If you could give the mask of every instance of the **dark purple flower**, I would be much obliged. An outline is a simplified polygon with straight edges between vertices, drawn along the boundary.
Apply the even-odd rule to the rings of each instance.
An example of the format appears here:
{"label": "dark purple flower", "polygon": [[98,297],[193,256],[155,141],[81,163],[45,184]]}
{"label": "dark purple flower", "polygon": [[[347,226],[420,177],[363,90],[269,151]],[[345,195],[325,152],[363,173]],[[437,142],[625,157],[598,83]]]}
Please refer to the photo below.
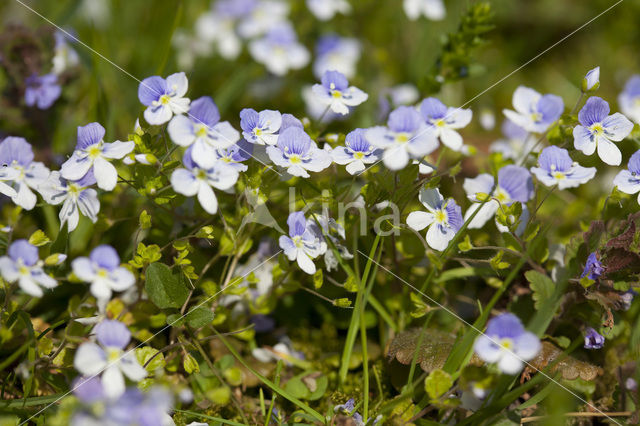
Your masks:
{"label": "dark purple flower", "polygon": [[600,349],[604,346],[605,340],[604,336],[601,335],[594,329],[589,326],[586,330],[584,348],[587,349]]}
{"label": "dark purple flower", "polygon": [[581,278],[587,277],[592,280],[597,280],[604,272],[604,267],[600,262],[597,257],[597,253],[593,251],[588,257],[585,267],[581,276]]}

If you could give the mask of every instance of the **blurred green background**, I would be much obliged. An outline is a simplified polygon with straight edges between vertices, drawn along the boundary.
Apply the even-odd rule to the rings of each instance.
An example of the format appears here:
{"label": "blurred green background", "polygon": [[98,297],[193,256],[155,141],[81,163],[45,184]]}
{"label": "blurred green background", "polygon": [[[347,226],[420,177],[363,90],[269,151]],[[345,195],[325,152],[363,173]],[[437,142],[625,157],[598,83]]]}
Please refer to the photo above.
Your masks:
{"label": "blurred green background", "polygon": [[[377,95],[383,88],[402,83],[420,84],[425,74],[432,72],[446,34],[455,32],[465,11],[476,2],[465,0],[444,0],[448,15],[444,21],[407,20],[399,0],[351,0],[353,11],[349,16],[338,15],[329,22],[319,22],[309,11],[302,0],[293,1],[290,16],[301,41],[312,52],[318,36],[331,32],[360,39],[364,49],[353,83],[370,93],[370,100],[345,124],[333,124],[330,130],[347,130],[374,124],[376,119]],[[24,2],[61,27],[75,31],[82,41],[138,79],[157,74],[165,75],[178,71],[171,39],[176,28],[192,31],[196,18],[210,6],[209,0],[66,0],[42,1]],[[474,101],[470,106],[476,114],[484,107],[493,109],[500,124],[502,108],[510,106],[512,92],[520,84],[531,86],[544,93],[553,92],[563,97],[570,109],[579,95],[578,85],[586,71],[597,65],[601,66],[601,88],[598,94],[613,103],[627,77],[640,70],[638,47],[640,43],[640,2],[626,0]],[[12,84],[5,72],[0,78],[3,95],[0,111],[0,130],[5,134],[21,134],[40,147],[53,146],[56,153],[67,153],[75,143],[75,127],[97,120],[107,127],[107,139],[123,139],[132,129],[136,118],[142,110],[137,98],[138,81],[83,47],[75,44],[83,65],[65,81],[62,97],[49,112],[25,111],[15,93],[6,89]],[[490,0],[495,28],[487,34],[485,42],[474,51],[468,77],[460,82],[445,85],[439,94],[422,89],[421,96],[436,94],[450,105],[459,105],[481,92],[617,2],[604,0]],[[224,118],[239,126],[238,112],[244,107],[271,108],[301,116],[305,113],[299,88],[315,82],[310,66],[281,78],[270,78],[266,70],[248,55],[246,44],[238,60],[230,62],[216,56],[199,59],[188,73],[190,84],[189,97],[212,95]],[[1,42],[5,47],[12,39],[11,25],[22,25],[43,39],[52,26],[15,0],[5,0],[0,5],[3,34]],[[475,125],[464,130],[466,143],[480,145],[499,136],[499,124],[492,132],[481,131],[475,119]],[[256,83],[268,88],[267,95],[259,98],[253,95]],[[89,7],[94,7],[94,20],[87,17]]]}

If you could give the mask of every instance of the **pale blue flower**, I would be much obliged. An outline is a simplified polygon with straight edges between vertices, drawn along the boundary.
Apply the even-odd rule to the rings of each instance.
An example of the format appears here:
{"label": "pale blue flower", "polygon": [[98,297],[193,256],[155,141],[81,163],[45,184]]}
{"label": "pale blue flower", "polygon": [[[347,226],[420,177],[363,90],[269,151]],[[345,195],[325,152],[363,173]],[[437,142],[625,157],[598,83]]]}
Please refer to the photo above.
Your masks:
{"label": "pale blue flower", "polygon": [[542,95],[529,87],[519,86],[513,94],[513,105],[516,111],[505,109],[503,111],[507,118],[528,132],[541,133],[545,132],[553,122],[559,119],[564,109],[564,104],[561,98],[555,95],[550,94]]}
{"label": "pale blue flower", "polygon": [[502,122],[501,130],[504,138],[497,140],[490,145],[490,152],[498,152],[502,154],[503,158],[507,159],[511,159],[518,163],[522,161],[528,155],[533,152],[539,152],[539,150],[536,138],[530,137],[529,133],[521,127],[507,119]]}
{"label": "pale blue flower", "polygon": [[326,71],[334,70],[344,74],[346,78],[351,79],[356,75],[356,66],[361,54],[361,44],[357,39],[353,38],[342,37],[331,34],[320,37],[316,45],[316,54],[313,66],[313,74],[320,80]]}
{"label": "pale blue flower", "polygon": [[331,156],[329,152],[318,148],[315,142],[300,128],[295,125],[286,129],[279,134],[277,146],[267,146],[267,153],[272,162],[278,166],[285,168],[288,174],[306,178],[310,176],[307,172],[319,172],[330,166],[332,162]]}
{"label": "pale blue flower", "polygon": [[509,312],[492,318],[488,323],[485,333],[477,338],[474,345],[475,352],[484,362],[497,364],[500,371],[506,374],[514,374],[519,373],[525,362],[534,358],[541,349],[541,343],[536,335],[525,330],[519,318]]}
{"label": "pale blue flower", "polygon": [[125,382],[123,374],[136,383],[146,377],[146,371],[138,362],[133,351],[124,351],[131,338],[131,334],[124,324],[116,320],[104,320],[94,327],[94,330],[98,343],[88,342],[81,344],[76,351],[74,361],[74,368],[85,376],[96,376],[100,375],[104,393],[109,398],[117,398],[125,392]]}
{"label": "pale blue flower", "polygon": [[228,190],[238,181],[239,173],[237,169],[224,163],[223,161],[216,160],[211,168],[202,168],[193,160],[194,150],[195,146],[186,151],[183,157],[183,163],[186,168],[179,168],[173,171],[171,178],[171,185],[176,192],[189,197],[196,196],[200,204],[205,211],[211,214],[216,214],[218,207],[218,202],[213,189]]}
{"label": "pale blue flower", "polygon": [[0,272],[5,280],[10,283],[18,282],[21,289],[26,293],[35,297],[41,297],[43,293],[42,287],[50,289],[57,286],[57,281],[53,278],[45,273],[42,268],[43,263],[39,258],[38,249],[23,238],[15,241],[10,245],[6,256],[0,257]]}
{"label": "pale blue flower", "polygon": [[91,284],[91,292],[97,299],[103,303],[111,299],[113,291],[121,292],[131,288],[135,283],[135,276],[127,269],[120,266],[120,259],[115,249],[108,245],[100,245],[92,250],[89,257],[78,257],[71,264],[73,272],[80,280],[87,282]]}
{"label": "pale blue flower", "polygon": [[59,75],[68,69],[77,66],[79,63],[79,57],[76,51],[70,47],[69,42],[70,37],[61,30],[56,30],[54,34],[55,43],[54,50],[54,55],[52,60],[53,64],[52,72],[56,75]]}
{"label": "pale blue flower", "polygon": [[75,181],[82,179],[91,169],[97,182],[98,187],[107,191],[113,190],[117,183],[118,174],[116,169],[108,160],[117,159],[122,159],[134,149],[135,145],[133,141],[105,143],[103,139],[105,134],[105,128],[97,122],[77,127],[77,143],[73,155],[61,166],[61,174],[64,179]]}
{"label": "pale blue flower", "polygon": [[282,235],[279,239],[279,244],[290,261],[296,261],[301,269],[308,274],[313,275],[316,271],[316,267],[312,260],[326,252],[327,248],[327,244],[322,237],[317,235],[310,227],[305,217],[304,212],[293,212],[288,217],[287,222],[289,229],[289,235]]}
{"label": "pale blue flower", "polygon": [[345,136],[345,146],[334,147],[331,153],[334,163],[342,165],[346,165],[346,169],[349,174],[354,175],[359,173],[365,170],[365,164],[373,164],[381,158],[382,151],[372,146],[365,137],[365,129],[356,129]]}
{"label": "pale blue flower", "polygon": [[211,97],[204,96],[193,101],[188,115],[176,115],[169,124],[167,129],[172,140],[178,145],[186,147],[193,145],[193,159],[201,168],[212,168],[217,161],[216,150],[233,146],[240,138],[240,134],[228,121],[220,122],[220,116],[216,105]]}
{"label": "pale blue flower", "polygon": [[147,107],[144,113],[144,118],[149,124],[158,125],[168,122],[174,114],[181,114],[186,113],[189,109],[190,100],[185,97],[188,87],[188,81],[186,75],[182,72],[170,75],[165,79],[158,76],[154,76],[146,78],[140,83],[138,90],[138,97],[141,103]]}
{"label": "pale blue flower", "polygon": [[265,65],[268,71],[278,76],[283,76],[290,70],[300,69],[307,65],[310,59],[310,55],[307,49],[301,44],[297,40],[296,34],[290,24],[283,24],[277,27],[273,28],[262,38],[254,40],[249,44],[249,52],[256,61]]}
{"label": "pale blue flower", "polygon": [[599,78],[600,76],[600,67],[598,66],[593,69],[587,72],[587,73],[583,80],[582,85],[582,92],[585,93],[590,92],[594,92],[599,88],[600,84]]}
{"label": "pale blue flower", "polygon": [[577,163],[572,161],[566,149],[561,148],[554,146],[549,146],[543,150],[538,158],[538,167],[532,167],[531,171],[544,185],[549,186],[557,185],[559,189],[563,189],[575,187],[585,183],[593,178],[596,173],[596,168],[592,167],[586,168],[581,166]]}
{"label": "pale blue flower", "polygon": [[627,170],[620,171],[615,177],[613,182],[616,187],[621,191],[628,194],[634,194],[639,193],[638,198],[638,202],[640,205],[640,150],[638,150],[629,159]]}
{"label": "pale blue flower", "polygon": [[240,113],[242,133],[244,138],[251,143],[261,145],[276,145],[278,137],[277,133],[280,129],[282,122],[282,116],[279,111],[269,110],[264,110],[259,113],[253,109],[249,108],[245,108]]}
{"label": "pale blue flower", "polygon": [[438,137],[443,144],[454,151],[460,151],[463,145],[463,140],[457,130],[466,126],[471,122],[472,116],[472,111],[467,109],[448,107],[438,99],[432,97],[424,99],[420,107],[420,111],[427,125],[431,127],[436,137]]}
{"label": "pale blue flower", "polygon": [[31,189],[37,189],[39,185],[46,181],[50,173],[49,169],[45,167],[43,163],[33,161],[34,157],[31,145],[24,139],[19,137],[7,137],[0,144],[0,193],[10,197],[15,204],[27,210],[32,210],[36,203],[37,198]]}
{"label": "pale blue flower", "polygon": [[385,166],[392,170],[400,170],[408,164],[410,159],[420,159],[436,150],[438,146],[438,142],[432,128],[427,126],[420,114],[414,107],[402,106],[391,112],[386,127],[378,126],[366,130],[365,136],[371,145],[384,150],[383,159]]}
{"label": "pale blue flower", "polygon": [[350,86],[346,77],[338,71],[326,71],[322,78],[322,84],[315,84],[312,89],[319,102],[337,114],[345,115],[349,113],[349,108],[359,105],[367,100],[368,96],[366,93],[354,86]]}
{"label": "pale blue flower", "polygon": [[426,240],[429,246],[435,250],[441,251],[445,250],[449,243],[455,236],[462,226],[464,221],[461,213],[461,209],[452,198],[445,200],[440,193],[438,189],[424,188],[420,191],[419,198],[420,202],[425,206],[428,212],[420,211],[411,212],[406,219],[408,226],[417,231],[420,231],[429,226],[429,228],[426,234]]}
{"label": "pale blue flower", "polygon": [[56,100],[60,97],[62,89],[58,83],[57,76],[51,73],[40,76],[34,75],[29,76],[25,81],[26,86],[25,93],[25,104],[30,107],[35,106],[40,109],[43,110],[50,108]]}
{"label": "pale blue flower", "polygon": [[620,113],[615,113],[609,116],[610,109],[608,103],[599,97],[590,97],[580,111],[578,116],[580,124],[573,129],[574,143],[575,148],[581,151],[586,155],[592,155],[597,149],[598,155],[606,164],[613,165],[620,165],[622,157],[620,150],[614,142],[620,142],[629,135],[633,128],[633,123]]}
{"label": "pale blue flower", "polygon": [[237,32],[243,39],[252,39],[263,35],[272,29],[286,23],[290,9],[290,5],[286,2],[278,0],[260,0],[248,11],[241,16],[237,28]]}
{"label": "pale blue flower", "polygon": [[640,75],[632,75],[626,83],[623,91],[618,95],[618,103],[623,114],[636,123],[640,123]]}
{"label": "pale blue flower", "polygon": [[67,223],[69,232],[73,231],[78,225],[80,213],[95,223],[100,209],[100,203],[97,196],[97,190],[88,187],[95,184],[96,180],[93,175],[93,171],[89,170],[85,176],[79,180],[75,181],[69,181],[61,177],[60,172],[57,171],[51,172],[48,179],[38,187],[38,190],[48,204],[54,205],[63,204],[59,214],[61,228]]}
{"label": "pale blue flower", "polygon": [[241,163],[252,157],[253,145],[242,138],[240,141],[230,147],[217,149],[216,154],[219,163],[223,163],[229,167],[236,170],[238,172],[245,172],[248,168],[248,166]]}
{"label": "pale blue flower", "polygon": [[[499,170],[498,175],[498,185],[494,188],[495,183],[494,177],[489,174],[481,174],[474,178],[469,178],[465,179],[463,186],[468,198],[472,203],[465,215],[465,222],[476,210],[480,209],[469,224],[469,228],[480,228],[484,226],[488,220],[494,216],[501,204],[509,206],[515,202],[525,203],[533,198],[534,194],[534,190],[533,181],[530,173],[526,168],[513,165],[507,165]],[[492,199],[483,204],[478,197],[478,193],[490,195]],[[525,213],[525,207],[523,204],[523,216]]]}

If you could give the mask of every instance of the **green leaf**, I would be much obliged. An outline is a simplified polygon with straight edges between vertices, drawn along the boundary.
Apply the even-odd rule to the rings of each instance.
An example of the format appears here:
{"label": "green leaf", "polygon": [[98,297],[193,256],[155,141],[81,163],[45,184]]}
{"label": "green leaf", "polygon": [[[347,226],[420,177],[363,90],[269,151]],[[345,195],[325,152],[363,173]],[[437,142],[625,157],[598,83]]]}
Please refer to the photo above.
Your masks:
{"label": "green leaf", "polygon": [[532,270],[525,272],[525,278],[529,281],[531,290],[532,290],[533,294],[534,305],[536,309],[539,309],[543,303],[552,297],[555,289],[555,285],[552,280],[545,275],[537,271]]}
{"label": "green leaf", "polygon": [[311,393],[308,387],[305,385],[300,376],[296,376],[289,380],[285,385],[284,390],[296,398],[303,399],[307,399]]}
{"label": "green leaf", "polygon": [[462,252],[466,252],[472,249],[473,247],[471,240],[468,234],[466,234],[464,240],[458,244],[458,249]]}
{"label": "green leaf", "polygon": [[151,216],[148,214],[146,210],[143,210],[140,215],[139,218],[139,224],[142,230],[151,228],[152,224]]}
{"label": "green leaf", "polygon": [[47,236],[42,230],[36,230],[29,238],[29,243],[37,247],[39,247],[47,244],[51,242],[51,241]]}
{"label": "green leaf", "polygon": [[148,362],[150,363],[144,368],[150,372],[154,372],[158,369],[162,369],[166,364],[164,357],[164,355],[154,348],[149,346],[146,346],[141,348],[137,348],[135,351],[135,355],[140,365],[144,366]]}
{"label": "green leaf", "polygon": [[199,306],[192,309],[188,312],[186,316],[186,320],[189,326],[197,329],[212,323],[214,319],[214,313],[209,309],[203,306]]}
{"label": "green leaf", "polygon": [[453,384],[453,380],[451,375],[440,369],[435,369],[437,370],[432,371],[429,375],[425,380],[425,389],[427,393],[431,399],[437,399],[444,394],[451,388]]}
{"label": "green leaf", "polygon": [[194,357],[190,354],[188,353],[184,356],[183,363],[183,367],[185,371],[189,374],[196,373],[200,371],[200,368],[198,363]]}
{"label": "green leaf", "polygon": [[157,306],[162,309],[171,308],[181,308],[188,296],[189,292],[184,283],[184,279],[181,272],[173,273],[167,265],[160,263],[151,263],[146,270],[146,278],[145,289],[151,301]]}

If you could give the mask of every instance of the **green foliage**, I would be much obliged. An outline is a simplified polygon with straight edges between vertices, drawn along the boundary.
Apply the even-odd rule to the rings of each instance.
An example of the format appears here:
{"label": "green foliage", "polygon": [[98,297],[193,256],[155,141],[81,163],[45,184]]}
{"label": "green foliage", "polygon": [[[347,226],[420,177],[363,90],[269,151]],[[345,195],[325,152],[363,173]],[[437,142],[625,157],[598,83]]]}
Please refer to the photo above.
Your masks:
{"label": "green foliage", "polygon": [[184,282],[184,276],[180,273],[172,272],[170,268],[166,265],[161,263],[153,263],[147,267],[146,272],[145,289],[151,301],[157,306],[162,309],[171,308],[181,308],[189,295],[189,291]]}

